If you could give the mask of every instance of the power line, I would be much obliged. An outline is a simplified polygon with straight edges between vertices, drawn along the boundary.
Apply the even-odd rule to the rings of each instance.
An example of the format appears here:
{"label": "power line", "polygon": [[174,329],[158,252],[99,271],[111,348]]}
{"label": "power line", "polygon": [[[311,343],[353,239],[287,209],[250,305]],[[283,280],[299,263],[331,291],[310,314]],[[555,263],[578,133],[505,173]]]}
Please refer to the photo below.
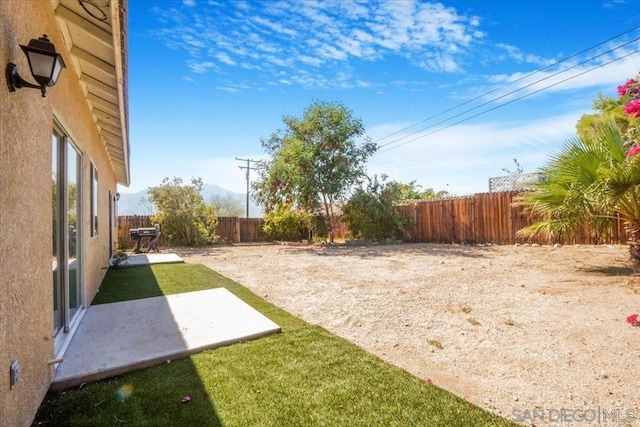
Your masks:
{"label": "power line", "polygon": [[250,166],[250,163],[255,163],[259,161],[251,159],[243,159],[236,157],[235,159],[239,161],[246,161],[246,166],[239,166],[240,169],[246,169],[246,183],[247,187],[246,198],[246,218],[249,218],[249,203],[250,181],[250,170],[257,170],[257,168]]}
{"label": "power line", "polygon": [[[376,153],[377,154],[383,153],[407,144],[416,140],[444,130],[492,111],[533,95],[560,84],[603,67],[637,53],[640,52],[640,49],[639,49],[595,67],[549,85],[535,91],[531,92],[509,101],[460,120],[432,131],[418,136],[417,137],[388,148]],[[402,138],[397,140],[398,141],[404,138]]]}
{"label": "power line", "polygon": [[[381,145],[379,148],[385,147],[400,141],[411,136],[463,115],[511,95],[566,72],[581,65],[583,65],[600,57],[613,52],[635,42],[640,40],[640,36],[638,38],[622,44],[571,66],[521,87],[499,96],[474,107],[468,109],[418,130]],[[546,89],[556,85],[553,84],[542,89]],[[598,65],[597,67],[593,68],[594,69],[601,68]],[[580,73],[575,76],[581,75],[585,73]],[[533,92],[537,94],[540,90]],[[387,149],[381,152],[389,151]],[[491,109],[486,111],[493,111]],[[604,64],[607,65],[611,62]]]}
{"label": "power line", "polygon": [[[534,71],[507,84],[484,93],[461,103],[434,115],[428,117],[418,122],[379,138],[376,142],[379,142],[383,140],[412,128],[418,125],[440,116],[486,96],[505,88],[530,77],[536,74],[556,66],[560,64],[614,40],[634,31],[640,29],[640,25],[619,34],[597,44],[582,50],[554,63]],[[392,142],[381,145],[383,147],[392,143]]]}

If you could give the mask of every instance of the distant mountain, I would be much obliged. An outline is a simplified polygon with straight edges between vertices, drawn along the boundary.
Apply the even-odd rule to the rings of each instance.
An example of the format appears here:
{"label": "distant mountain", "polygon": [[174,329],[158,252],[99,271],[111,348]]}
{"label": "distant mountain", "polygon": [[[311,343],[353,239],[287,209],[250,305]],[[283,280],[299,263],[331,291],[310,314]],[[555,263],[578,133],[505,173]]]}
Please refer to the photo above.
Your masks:
{"label": "distant mountain", "polygon": [[[148,197],[148,190],[143,190],[135,193],[121,193],[118,203],[118,215],[150,215],[155,213],[155,206],[148,202],[144,202]],[[201,193],[206,204],[211,202],[212,197],[230,199],[236,202],[242,209],[242,217],[246,216],[246,193],[236,193],[213,184],[204,184],[203,189]],[[249,216],[253,218],[262,217],[263,213],[262,208],[250,200],[249,203]]]}

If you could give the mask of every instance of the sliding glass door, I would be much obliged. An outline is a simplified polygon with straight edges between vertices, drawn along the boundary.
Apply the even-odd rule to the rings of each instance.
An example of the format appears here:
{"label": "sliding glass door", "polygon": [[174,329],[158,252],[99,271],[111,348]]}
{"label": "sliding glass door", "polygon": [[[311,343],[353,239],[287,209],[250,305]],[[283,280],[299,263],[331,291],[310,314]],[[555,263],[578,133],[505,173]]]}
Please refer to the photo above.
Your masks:
{"label": "sliding glass door", "polygon": [[52,199],[53,253],[52,259],[54,308],[54,336],[61,331],[67,332],[71,323],[81,307],[82,299],[82,252],[81,239],[82,233],[81,208],[81,169],[81,155],[69,139],[61,133],[54,132],[52,143]]}

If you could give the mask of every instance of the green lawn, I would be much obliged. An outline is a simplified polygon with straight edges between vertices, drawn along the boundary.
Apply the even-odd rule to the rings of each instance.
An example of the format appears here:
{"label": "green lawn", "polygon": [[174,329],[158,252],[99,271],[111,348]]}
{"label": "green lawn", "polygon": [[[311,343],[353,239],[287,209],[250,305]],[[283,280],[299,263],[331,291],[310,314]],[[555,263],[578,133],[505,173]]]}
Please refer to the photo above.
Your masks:
{"label": "green lawn", "polygon": [[[349,342],[317,326],[312,326],[265,301],[238,284],[201,265],[176,264],[128,268],[109,271],[93,304],[206,289],[223,286],[280,325],[284,332],[253,341],[208,351],[180,360],[58,393],[48,393],[37,415],[35,425],[94,426],[132,425],[137,426],[259,426],[334,425],[365,426],[379,425],[464,426],[514,425],[509,421],[491,414],[441,389],[386,363]],[[187,403],[180,402],[185,395],[192,399]]]}

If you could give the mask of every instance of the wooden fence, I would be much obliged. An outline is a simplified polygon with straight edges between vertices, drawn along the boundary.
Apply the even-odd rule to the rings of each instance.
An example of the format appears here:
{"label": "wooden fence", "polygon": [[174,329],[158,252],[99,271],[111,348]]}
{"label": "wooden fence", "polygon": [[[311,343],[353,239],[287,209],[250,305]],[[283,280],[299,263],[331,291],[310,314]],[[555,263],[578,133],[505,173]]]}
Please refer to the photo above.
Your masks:
{"label": "wooden fence", "polygon": [[[227,243],[248,242],[258,242],[262,241],[262,218],[218,217],[218,227],[216,232],[221,240]],[[149,216],[118,216],[118,242],[119,249],[133,249],[135,245],[135,241],[131,241],[129,237],[129,230],[135,228],[153,227],[153,224]],[[157,246],[162,247],[172,243],[167,241],[164,235],[161,235]]]}
{"label": "wooden fence", "polygon": [[[455,243],[478,244],[488,243],[504,245],[517,243],[562,244],[626,244],[623,218],[612,219],[606,232],[602,233],[592,230],[586,225],[579,227],[572,236],[558,236],[553,240],[543,238],[529,239],[518,237],[517,231],[537,221],[525,214],[522,207],[512,206],[517,192],[497,192],[495,193],[480,193],[473,196],[420,202],[399,206],[400,211],[411,219],[412,224],[406,227],[401,238],[405,242],[428,243]],[[262,241],[262,218],[219,217],[217,233],[222,241],[229,243]],[[132,248],[134,243],[129,240],[129,228],[153,227],[149,216],[120,216],[118,222],[118,235],[120,248],[125,247]],[[336,229],[336,239],[345,238],[347,229],[346,224],[342,223]],[[166,242],[162,236],[158,246],[166,246]]]}
{"label": "wooden fence", "polygon": [[216,232],[222,241],[229,243],[246,242],[259,242],[263,240],[262,231],[263,218],[249,218],[227,217],[218,217],[218,227]]}
{"label": "wooden fence", "polygon": [[423,201],[398,207],[402,213],[412,219],[413,224],[405,229],[402,239],[406,241],[425,243],[460,243],[479,244],[484,243],[501,244],[528,243],[550,244],[554,243],[569,244],[622,244],[626,242],[622,218],[612,219],[606,233],[599,233],[589,229],[588,225],[580,226],[572,236],[557,236],[552,240],[544,238],[526,239],[517,236],[517,231],[537,221],[524,213],[524,208],[512,205],[518,192],[497,192],[495,193],[481,193],[466,197],[429,201]]}

